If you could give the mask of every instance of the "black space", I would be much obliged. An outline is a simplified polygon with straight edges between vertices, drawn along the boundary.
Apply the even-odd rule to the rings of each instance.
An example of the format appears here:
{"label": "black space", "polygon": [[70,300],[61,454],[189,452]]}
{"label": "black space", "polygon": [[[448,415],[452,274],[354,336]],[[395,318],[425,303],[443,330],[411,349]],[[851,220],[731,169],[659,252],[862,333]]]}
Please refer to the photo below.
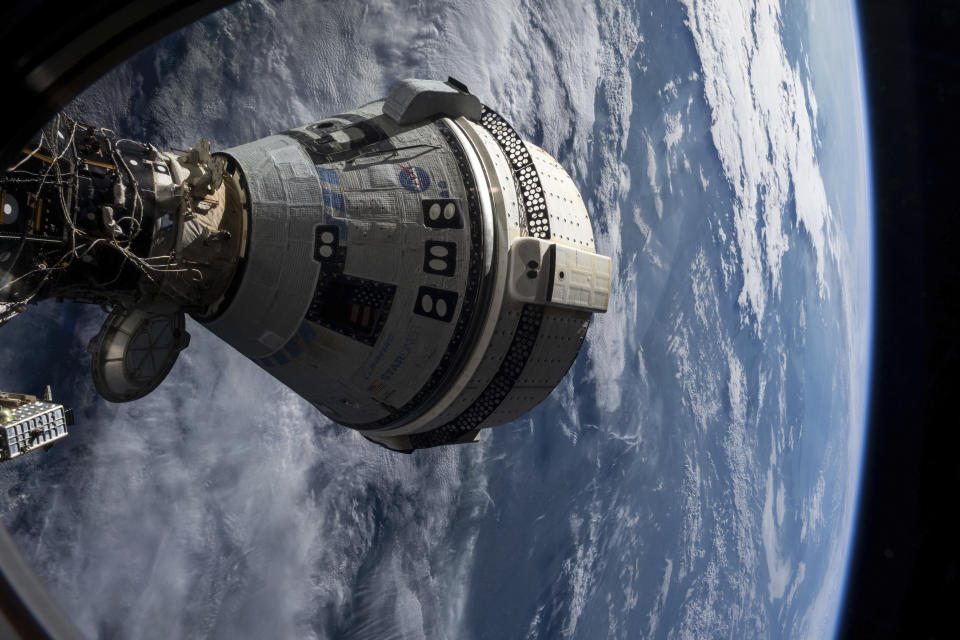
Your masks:
{"label": "black space", "polygon": [[841,633],[845,638],[954,638],[960,633],[957,534],[958,442],[960,394],[954,388],[958,358],[958,253],[958,148],[957,116],[960,105],[960,4],[957,0],[891,1],[860,0],[860,10],[872,136],[876,218],[876,324],[872,396],[860,514]]}

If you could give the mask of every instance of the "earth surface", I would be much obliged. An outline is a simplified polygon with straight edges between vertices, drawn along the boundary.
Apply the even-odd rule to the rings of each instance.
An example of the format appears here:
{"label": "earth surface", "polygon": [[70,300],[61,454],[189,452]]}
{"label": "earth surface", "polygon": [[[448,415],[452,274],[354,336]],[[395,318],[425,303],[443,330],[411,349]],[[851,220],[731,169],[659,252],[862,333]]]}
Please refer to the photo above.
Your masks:
{"label": "earth surface", "polygon": [[566,167],[584,194],[601,251],[613,259],[614,288],[608,313],[596,317],[578,361],[551,397],[527,417],[484,434],[480,444],[398,456],[335,424],[194,322],[191,344],[160,389],[138,402],[113,406],[95,395],[84,349],[105,315],[98,309],[43,303],[4,327],[0,351],[0,389],[37,393],[47,382],[78,415],[71,437],[46,454],[32,454],[0,468],[0,516],[51,591],[85,634],[93,638],[581,638],[830,637],[838,624],[853,530],[863,445],[871,323],[871,219],[866,128],[855,8],[848,1],[695,0],[468,2],[240,2],[158,43],[104,77],[68,108],[74,116],[164,148],[187,148],[202,136],[224,149],[383,97],[400,77],[456,77]]}

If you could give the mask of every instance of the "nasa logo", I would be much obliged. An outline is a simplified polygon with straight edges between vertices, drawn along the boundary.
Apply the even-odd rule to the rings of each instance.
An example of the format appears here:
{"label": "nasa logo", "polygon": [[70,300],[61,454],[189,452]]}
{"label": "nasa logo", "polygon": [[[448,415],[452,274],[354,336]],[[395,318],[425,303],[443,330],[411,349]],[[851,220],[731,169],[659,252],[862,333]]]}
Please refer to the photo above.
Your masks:
{"label": "nasa logo", "polygon": [[420,167],[399,165],[400,169],[398,176],[399,182],[405,189],[414,193],[423,193],[430,185],[431,181],[428,173]]}

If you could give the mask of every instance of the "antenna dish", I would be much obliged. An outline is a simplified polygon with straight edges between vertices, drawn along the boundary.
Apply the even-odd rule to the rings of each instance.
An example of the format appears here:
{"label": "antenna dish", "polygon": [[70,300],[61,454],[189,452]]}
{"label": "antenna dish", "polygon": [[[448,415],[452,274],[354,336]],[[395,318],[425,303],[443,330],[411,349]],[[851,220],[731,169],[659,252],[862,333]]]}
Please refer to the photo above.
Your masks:
{"label": "antenna dish", "polygon": [[119,403],[139,399],[152,391],[164,380],[176,361],[180,352],[189,345],[190,337],[185,328],[185,318],[183,312],[168,314],[152,314],[138,309],[130,311],[118,309],[111,312],[100,331],[90,343],[88,350],[92,357],[92,373],[95,386],[99,394],[109,401]]}

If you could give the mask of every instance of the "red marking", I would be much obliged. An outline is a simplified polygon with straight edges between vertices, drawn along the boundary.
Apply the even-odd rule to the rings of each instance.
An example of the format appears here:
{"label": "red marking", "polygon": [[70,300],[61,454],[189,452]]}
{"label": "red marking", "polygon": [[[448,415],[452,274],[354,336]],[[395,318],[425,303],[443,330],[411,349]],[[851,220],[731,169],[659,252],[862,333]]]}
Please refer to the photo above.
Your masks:
{"label": "red marking", "polygon": [[417,174],[411,169],[401,164],[399,164],[400,168],[405,171],[410,178],[412,183],[418,190],[422,190]]}
{"label": "red marking", "polygon": [[351,323],[364,328],[368,328],[372,325],[374,316],[374,309],[368,306],[357,304],[351,304],[349,311],[349,319]]}

